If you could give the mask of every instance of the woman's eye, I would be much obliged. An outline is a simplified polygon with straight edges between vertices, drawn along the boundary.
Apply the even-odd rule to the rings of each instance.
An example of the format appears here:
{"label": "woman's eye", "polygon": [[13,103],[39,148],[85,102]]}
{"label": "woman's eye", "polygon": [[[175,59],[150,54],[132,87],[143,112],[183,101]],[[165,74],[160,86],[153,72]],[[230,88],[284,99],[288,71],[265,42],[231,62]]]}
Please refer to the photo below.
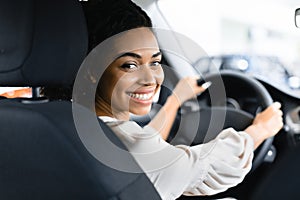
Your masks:
{"label": "woman's eye", "polygon": [[156,61],[152,62],[150,66],[155,67],[162,65],[161,64],[161,62],[159,61]]}
{"label": "woman's eye", "polygon": [[132,71],[138,69],[138,66],[136,64],[130,63],[126,63],[122,65],[121,68],[125,70]]}

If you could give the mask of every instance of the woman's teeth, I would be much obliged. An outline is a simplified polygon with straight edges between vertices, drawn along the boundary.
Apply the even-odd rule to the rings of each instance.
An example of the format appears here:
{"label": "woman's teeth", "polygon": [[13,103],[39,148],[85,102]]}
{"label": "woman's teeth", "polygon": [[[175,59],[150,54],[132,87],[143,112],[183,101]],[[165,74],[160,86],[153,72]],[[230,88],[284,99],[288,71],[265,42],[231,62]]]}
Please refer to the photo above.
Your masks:
{"label": "woman's teeth", "polygon": [[152,97],[152,93],[142,94],[133,93],[129,93],[129,96],[136,99],[143,100],[148,100]]}

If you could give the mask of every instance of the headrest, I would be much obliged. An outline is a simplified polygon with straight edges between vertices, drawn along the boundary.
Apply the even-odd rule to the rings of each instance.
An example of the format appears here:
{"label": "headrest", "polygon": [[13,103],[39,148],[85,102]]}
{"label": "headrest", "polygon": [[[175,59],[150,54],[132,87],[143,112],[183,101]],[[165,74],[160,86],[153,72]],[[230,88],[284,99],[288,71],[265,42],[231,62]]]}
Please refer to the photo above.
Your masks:
{"label": "headrest", "polygon": [[20,1],[0,1],[0,86],[33,86],[37,87],[42,86],[63,86],[72,84],[75,78],[77,72],[87,52],[88,38],[85,17],[80,2],[76,0],[24,0]]}

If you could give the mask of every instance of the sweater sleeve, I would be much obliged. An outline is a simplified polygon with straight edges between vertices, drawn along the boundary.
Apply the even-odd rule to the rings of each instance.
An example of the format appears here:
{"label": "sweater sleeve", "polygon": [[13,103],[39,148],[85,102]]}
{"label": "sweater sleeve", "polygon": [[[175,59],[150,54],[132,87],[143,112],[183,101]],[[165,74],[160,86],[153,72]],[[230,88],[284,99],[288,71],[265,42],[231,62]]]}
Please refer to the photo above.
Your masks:
{"label": "sweater sleeve", "polygon": [[[254,146],[252,138],[246,132],[238,132],[231,128],[222,131],[214,140],[206,144],[190,147],[191,159],[197,163],[197,160],[202,160],[203,167],[195,165],[195,169],[191,179],[190,183],[185,190],[184,195],[212,195],[226,190],[231,187],[235,186],[241,182],[249,171],[250,171],[252,164]],[[195,170],[199,167],[199,170]]]}

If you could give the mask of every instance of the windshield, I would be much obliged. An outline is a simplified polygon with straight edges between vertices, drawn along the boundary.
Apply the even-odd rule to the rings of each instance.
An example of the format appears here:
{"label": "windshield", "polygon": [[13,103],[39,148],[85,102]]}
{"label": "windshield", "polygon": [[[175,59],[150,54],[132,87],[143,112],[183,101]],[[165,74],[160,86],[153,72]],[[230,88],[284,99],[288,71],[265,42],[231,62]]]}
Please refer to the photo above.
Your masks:
{"label": "windshield", "polygon": [[[227,69],[237,70],[253,74],[264,78],[272,83],[276,83],[276,87],[283,84],[294,93],[299,93],[300,86],[295,88],[290,85],[289,77],[294,76],[300,77],[300,30],[295,27],[294,20],[294,13],[296,8],[300,6],[300,2],[295,0],[287,0],[289,1],[277,0],[262,1],[256,0],[243,0],[245,1],[233,0],[222,1],[214,0],[207,1],[201,0],[158,0],[158,6],[165,19],[167,26],[173,30],[182,33],[200,45],[206,52],[211,61],[199,57],[199,62],[201,59],[201,65],[194,63],[194,65],[201,73],[209,71],[209,64],[214,64],[217,68],[223,65],[227,65]],[[223,58],[227,55],[227,59]]]}

